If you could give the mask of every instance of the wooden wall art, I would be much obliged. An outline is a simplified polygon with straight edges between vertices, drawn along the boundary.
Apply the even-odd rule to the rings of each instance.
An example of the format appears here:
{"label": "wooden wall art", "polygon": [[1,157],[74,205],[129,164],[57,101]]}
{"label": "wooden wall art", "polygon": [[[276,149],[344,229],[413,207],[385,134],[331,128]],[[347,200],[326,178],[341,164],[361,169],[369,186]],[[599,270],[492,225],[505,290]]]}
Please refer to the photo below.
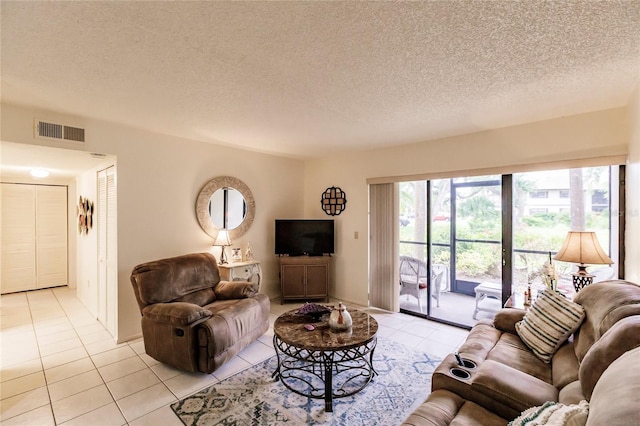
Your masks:
{"label": "wooden wall art", "polygon": [[327,215],[335,216],[340,214],[345,210],[347,201],[346,197],[346,193],[338,187],[331,187],[326,189],[322,195],[321,204],[322,208]]}
{"label": "wooden wall art", "polygon": [[78,230],[79,234],[87,234],[92,227],[93,223],[94,203],[86,198],[79,196],[79,203],[77,207],[78,223]]}

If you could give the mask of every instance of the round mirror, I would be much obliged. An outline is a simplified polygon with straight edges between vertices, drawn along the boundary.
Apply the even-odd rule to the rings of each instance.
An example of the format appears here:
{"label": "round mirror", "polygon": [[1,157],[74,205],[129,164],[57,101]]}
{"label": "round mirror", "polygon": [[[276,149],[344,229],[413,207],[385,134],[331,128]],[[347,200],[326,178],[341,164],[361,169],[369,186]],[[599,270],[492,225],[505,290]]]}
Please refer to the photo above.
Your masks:
{"label": "round mirror", "polygon": [[219,229],[226,228],[232,240],[239,238],[248,230],[253,221],[255,210],[255,202],[252,194],[247,185],[239,179],[227,176],[221,176],[208,181],[200,192],[196,202],[196,214],[200,225],[205,232],[216,239]]}
{"label": "round mirror", "polygon": [[246,203],[244,198],[238,189],[228,187],[224,187],[215,191],[209,201],[209,215],[212,222],[217,228],[224,228],[228,230],[234,229],[241,225],[245,218],[246,214]]}

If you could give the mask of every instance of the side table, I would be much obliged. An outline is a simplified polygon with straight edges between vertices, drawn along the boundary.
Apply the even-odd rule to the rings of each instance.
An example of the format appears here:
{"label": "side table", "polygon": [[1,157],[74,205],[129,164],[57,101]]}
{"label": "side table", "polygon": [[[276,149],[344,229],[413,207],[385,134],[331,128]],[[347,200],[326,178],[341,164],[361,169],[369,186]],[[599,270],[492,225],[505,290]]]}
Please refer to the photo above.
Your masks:
{"label": "side table", "polygon": [[261,277],[262,273],[259,261],[246,261],[244,262],[238,262],[222,264],[218,265],[220,273],[221,280],[228,281],[236,281],[240,280],[261,283]]}

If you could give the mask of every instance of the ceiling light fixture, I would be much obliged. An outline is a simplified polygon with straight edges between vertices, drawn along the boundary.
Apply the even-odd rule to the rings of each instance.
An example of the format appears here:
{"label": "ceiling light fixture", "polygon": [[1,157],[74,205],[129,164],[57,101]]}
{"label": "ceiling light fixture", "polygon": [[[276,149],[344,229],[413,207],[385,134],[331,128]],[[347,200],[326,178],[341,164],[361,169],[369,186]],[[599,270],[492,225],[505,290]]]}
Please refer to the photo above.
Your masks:
{"label": "ceiling light fixture", "polygon": [[30,172],[31,176],[35,178],[44,178],[49,176],[50,172],[44,169],[32,169]]}

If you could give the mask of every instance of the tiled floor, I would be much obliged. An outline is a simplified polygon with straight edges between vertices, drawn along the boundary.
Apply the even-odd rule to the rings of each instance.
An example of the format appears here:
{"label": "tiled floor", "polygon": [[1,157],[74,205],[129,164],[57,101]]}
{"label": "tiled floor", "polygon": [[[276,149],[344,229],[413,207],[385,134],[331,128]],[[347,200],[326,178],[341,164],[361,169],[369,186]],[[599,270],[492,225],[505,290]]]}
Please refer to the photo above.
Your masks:
{"label": "tiled floor", "polygon": [[[169,404],[251,366],[274,355],[271,330],[212,374],[193,374],[180,371],[159,363],[145,354],[142,339],[116,345],[110,335],[75,296],[75,292],[65,287],[1,296],[0,371],[0,420],[3,426],[22,425],[149,425],[178,426],[182,424],[170,409]],[[367,310],[379,321],[379,338],[388,338],[437,356],[443,356],[455,350],[466,337],[466,331],[402,314],[373,309]],[[299,306],[299,303],[282,305],[271,303],[271,325],[279,314]]]}

